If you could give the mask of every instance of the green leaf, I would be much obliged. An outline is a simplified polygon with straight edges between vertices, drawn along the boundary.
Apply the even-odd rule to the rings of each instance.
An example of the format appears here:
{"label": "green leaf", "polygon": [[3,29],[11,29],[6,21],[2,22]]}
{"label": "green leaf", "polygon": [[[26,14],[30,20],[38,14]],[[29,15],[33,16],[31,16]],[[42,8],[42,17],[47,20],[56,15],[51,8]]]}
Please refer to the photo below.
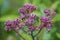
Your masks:
{"label": "green leaf", "polygon": [[31,3],[38,6],[39,4],[39,0],[33,0],[33,3]]}
{"label": "green leaf", "polygon": [[24,3],[30,3],[30,0],[24,0]]}
{"label": "green leaf", "polygon": [[27,34],[20,30],[19,34],[20,33],[26,40],[32,40],[31,36]]}
{"label": "green leaf", "polygon": [[18,17],[16,16],[18,15],[12,15],[14,14],[10,15],[7,15],[0,18],[0,21],[3,22],[8,20],[12,20]]}
{"label": "green leaf", "polygon": [[56,1],[56,2],[52,4],[51,8],[54,9],[56,9],[58,5],[60,2],[58,1]]}
{"label": "green leaf", "polygon": [[60,40],[60,33],[56,33],[56,35]]}
{"label": "green leaf", "polygon": [[59,21],[60,19],[60,14],[57,14],[55,18],[54,17],[53,22]]}

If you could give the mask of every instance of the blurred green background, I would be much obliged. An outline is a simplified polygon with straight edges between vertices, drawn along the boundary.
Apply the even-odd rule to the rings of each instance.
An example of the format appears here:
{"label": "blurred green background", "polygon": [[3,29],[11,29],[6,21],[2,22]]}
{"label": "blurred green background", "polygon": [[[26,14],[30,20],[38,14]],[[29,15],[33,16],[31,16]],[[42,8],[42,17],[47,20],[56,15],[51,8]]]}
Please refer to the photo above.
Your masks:
{"label": "blurred green background", "polygon": [[[16,34],[12,31],[5,31],[4,28],[5,27],[4,22],[7,20],[11,20],[17,18],[19,16],[18,9],[18,8],[23,7],[24,4],[26,3],[30,3],[37,6],[38,8],[38,10],[34,12],[37,16],[41,16],[42,13],[43,15],[43,9],[46,8],[51,8],[55,9],[56,13],[57,11],[57,15],[53,20],[54,24],[53,25],[50,32],[46,33],[46,31],[45,33],[46,29],[43,29],[40,34],[39,37],[40,39],[38,40],[60,40],[60,0],[0,0],[0,40],[8,40],[9,38],[13,38],[10,40],[22,40],[22,39],[15,35]],[[22,32],[20,32],[23,37],[27,40],[33,40],[30,38],[32,37],[28,35],[21,31]]]}

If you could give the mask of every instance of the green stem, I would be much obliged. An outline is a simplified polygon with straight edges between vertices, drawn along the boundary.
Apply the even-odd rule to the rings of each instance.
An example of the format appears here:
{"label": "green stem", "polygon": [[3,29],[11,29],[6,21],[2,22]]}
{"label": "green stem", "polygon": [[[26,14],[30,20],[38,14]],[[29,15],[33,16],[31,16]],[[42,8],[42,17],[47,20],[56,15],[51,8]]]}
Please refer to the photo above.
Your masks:
{"label": "green stem", "polygon": [[34,37],[38,36],[42,29],[42,27],[35,36],[34,34]]}
{"label": "green stem", "polygon": [[32,39],[34,40],[33,32],[31,32]]}
{"label": "green stem", "polygon": [[23,36],[19,34],[18,31],[14,30],[23,40],[25,40],[25,38],[21,37]]}

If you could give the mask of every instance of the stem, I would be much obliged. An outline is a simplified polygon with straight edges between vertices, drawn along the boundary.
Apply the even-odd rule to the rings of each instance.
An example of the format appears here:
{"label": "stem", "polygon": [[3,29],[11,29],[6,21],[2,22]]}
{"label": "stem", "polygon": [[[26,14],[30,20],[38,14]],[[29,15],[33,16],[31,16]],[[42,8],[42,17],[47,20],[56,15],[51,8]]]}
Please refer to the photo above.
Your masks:
{"label": "stem", "polygon": [[36,40],[41,40],[40,37],[40,35],[39,34],[36,38],[38,39]]}
{"label": "stem", "polygon": [[15,30],[13,30],[17,33],[18,33],[19,36],[24,40],[26,39],[21,36],[23,35],[21,35]]}
{"label": "stem", "polygon": [[38,36],[42,29],[42,27],[38,32],[34,37]]}
{"label": "stem", "polygon": [[32,39],[34,40],[33,32],[31,32]]}

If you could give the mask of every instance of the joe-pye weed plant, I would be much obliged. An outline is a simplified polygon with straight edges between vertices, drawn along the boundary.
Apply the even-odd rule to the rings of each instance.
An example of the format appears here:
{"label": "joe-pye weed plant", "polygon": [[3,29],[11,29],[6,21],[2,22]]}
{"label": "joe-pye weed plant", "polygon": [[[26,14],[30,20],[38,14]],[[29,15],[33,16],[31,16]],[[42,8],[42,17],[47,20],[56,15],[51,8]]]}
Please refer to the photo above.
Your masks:
{"label": "joe-pye weed plant", "polygon": [[[53,23],[52,19],[56,16],[56,12],[53,10],[52,12],[50,8],[47,8],[43,10],[43,11],[45,15],[43,16],[41,16],[39,17],[31,12],[35,11],[39,9],[35,6],[31,4],[24,4],[24,7],[23,8],[19,8],[18,11],[20,14],[21,15],[14,20],[7,20],[5,23],[5,28],[3,28],[7,31],[11,31],[11,30],[15,32],[15,34],[16,32],[18,36],[20,36],[23,40],[27,40],[19,33],[20,30],[24,31],[24,32],[32,37],[32,40],[35,40],[35,37],[37,37],[44,27],[45,29],[46,27],[46,32],[50,31],[51,29],[51,27]],[[34,35],[33,31],[34,32],[35,31],[39,31]],[[36,26],[37,22],[41,22],[40,23],[37,27],[37,24]],[[24,28],[27,27],[27,29],[25,31]]]}

